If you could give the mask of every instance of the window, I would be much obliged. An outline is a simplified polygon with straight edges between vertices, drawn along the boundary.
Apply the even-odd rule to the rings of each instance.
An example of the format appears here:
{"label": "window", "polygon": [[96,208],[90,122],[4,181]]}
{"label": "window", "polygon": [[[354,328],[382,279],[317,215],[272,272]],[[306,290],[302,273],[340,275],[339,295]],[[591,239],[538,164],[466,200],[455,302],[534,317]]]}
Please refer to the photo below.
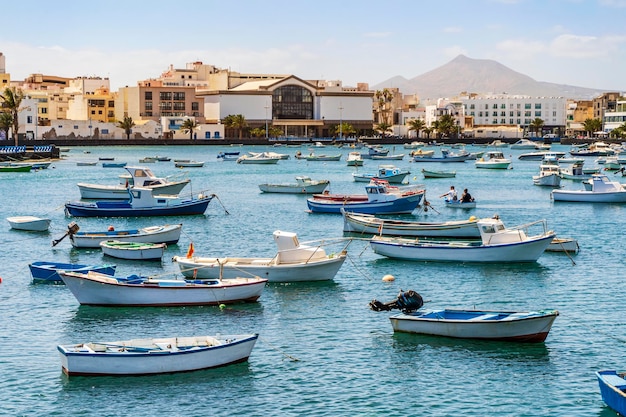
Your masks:
{"label": "window", "polygon": [[144,95],[144,99],[147,100],[152,100],[152,92],[150,91],[146,91]]}
{"label": "window", "polygon": [[185,92],[174,92],[173,95],[173,100],[178,101],[184,101],[185,99]]}
{"label": "window", "polygon": [[500,107],[502,109],[506,109],[506,104],[504,103],[502,103]]}
{"label": "window", "polygon": [[30,124],[34,123],[33,122],[33,117],[31,116],[27,116],[27,122],[25,123]]}
{"label": "window", "polygon": [[172,93],[170,92],[161,92],[159,95],[160,100],[165,101],[163,100],[171,101],[172,99]]}
{"label": "window", "polygon": [[541,109],[541,103],[535,103],[535,109]]}
{"label": "window", "polygon": [[192,111],[198,111],[199,109],[199,103],[197,102],[193,102],[192,101],[191,106]]}
{"label": "window", "polygon": [[531,109],[531,107],[532,107],[530,103],[525,103],[525,107],[523,108],[527,109]]}
{"label": "window", "polygon": [[185,110],[185,102],[175,102],[173,103],[174,107],[174,110],[183,111]]}
{"label": "window", "polygon": [[541,111],[535,111],[535,116],[537,117],[541,117]]}
{"label": "window", "polygon": [[470,109],[475,109],[475,105],[473,103],[471,104],[470,105]]}
{"label": "window", "polygon": [[150,112],[153,108],[153,102],[151,101],[146,101],[145,104],[145,110],[150,110]]}
{"label": "window", "polygon": [[492,105],[493,109],[497,109],[498,107],[497,103],[495,103]]}
{"label": "window", "polygon": [[283,119],[313,119],[313,97],[310,91],[300,86],[294,85],[288,85],[278,88],[273,92],[272,103],[272,118]]}

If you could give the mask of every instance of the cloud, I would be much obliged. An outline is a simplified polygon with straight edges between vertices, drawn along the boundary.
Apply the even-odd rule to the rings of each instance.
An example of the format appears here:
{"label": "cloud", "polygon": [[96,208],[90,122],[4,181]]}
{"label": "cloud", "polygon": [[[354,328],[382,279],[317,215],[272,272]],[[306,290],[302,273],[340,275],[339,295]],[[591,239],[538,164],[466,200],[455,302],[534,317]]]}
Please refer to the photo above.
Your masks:
{"label": "cloud", "polygon": [[622,8],[626,7],[626,0],[598,0],[599,4],[603,6],[617,8]]}
{"label": "cloud", "polygon": [[549,46],[551,55],[558,57],[581,59],[594,58],[613,55],[618,52],[620,48],[626,41],[626,36],[605,36],[601,37],[564,34],[553,39]]}

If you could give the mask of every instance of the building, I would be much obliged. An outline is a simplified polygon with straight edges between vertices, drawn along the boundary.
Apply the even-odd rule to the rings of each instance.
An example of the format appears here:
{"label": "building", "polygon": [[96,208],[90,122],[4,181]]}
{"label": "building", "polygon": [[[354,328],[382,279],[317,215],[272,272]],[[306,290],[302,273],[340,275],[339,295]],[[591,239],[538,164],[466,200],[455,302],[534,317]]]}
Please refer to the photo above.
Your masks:
{"label": "building", "polygon": [[604,112],[603,125],[603,131],[609,133],[613,130],[621,126],[626,126],[626,99],[618,99],[615,103],[615,109],[610,111],[608,109]]}
{"label": "building", "polygon": [[593,101],[589,100],[572,101],[567,102],[566,119],[566,127],[565,134],[569,137],[582,137],[586,135],[584,124],[586,120],[593,119],[594,110]]}

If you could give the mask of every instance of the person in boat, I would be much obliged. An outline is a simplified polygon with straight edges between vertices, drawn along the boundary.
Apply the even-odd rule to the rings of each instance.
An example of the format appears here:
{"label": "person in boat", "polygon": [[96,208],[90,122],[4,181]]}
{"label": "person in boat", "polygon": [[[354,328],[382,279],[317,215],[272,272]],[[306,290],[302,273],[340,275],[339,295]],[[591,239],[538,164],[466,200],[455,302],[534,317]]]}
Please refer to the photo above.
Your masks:
{"label": "person in boat", "polygon": [[461,202],[464,203],[473,202],[474,200],[474,199],[468,191],[468,190],[469,189],[465,188],[461,197]]}
{"label": "person in boat", "polygon": [[441,195],[440,198],[445,197],[446,197],[446,200],[451,201],[456,201],[457,199],[457,193],[454,186],[451,186],[449,191]]}

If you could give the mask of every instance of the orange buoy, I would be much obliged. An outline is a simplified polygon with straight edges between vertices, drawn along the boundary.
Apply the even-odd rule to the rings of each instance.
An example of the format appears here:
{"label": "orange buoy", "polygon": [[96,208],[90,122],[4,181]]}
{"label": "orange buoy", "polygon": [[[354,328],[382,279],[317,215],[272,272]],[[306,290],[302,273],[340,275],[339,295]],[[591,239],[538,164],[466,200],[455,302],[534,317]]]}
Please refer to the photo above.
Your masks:
{"label": "orange buoy", "polygon": [[388,274],[384,276],[383,275],[382,281],[385,282],[391,282],[395,280],[395,277],[392,275]]}

